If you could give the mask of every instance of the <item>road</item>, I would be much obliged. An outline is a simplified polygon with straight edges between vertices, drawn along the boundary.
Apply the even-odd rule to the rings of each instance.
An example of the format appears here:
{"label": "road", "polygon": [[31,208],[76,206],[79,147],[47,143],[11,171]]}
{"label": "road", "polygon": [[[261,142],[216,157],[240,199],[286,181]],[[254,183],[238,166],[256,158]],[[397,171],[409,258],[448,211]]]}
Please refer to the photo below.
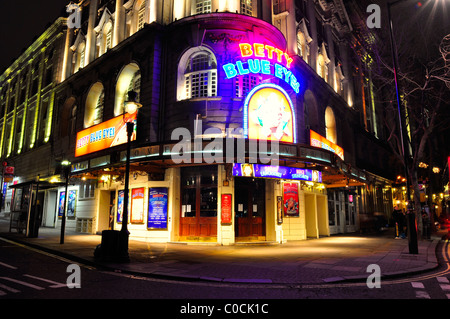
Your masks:
{"label": "road", "polygon": [[[320,285],[230,284],[210,282],[164,280],[141,276],[135,276],[123,273],[103,271],[86,265],[71,266],[75,264],[70,260],[0,238],[0,301],[9,300],[35,299],[39,300],[52,299],[78,300],[119,299],[138,300],[145,299],[154,300],[149,304],[167,305],[167,300],[171,300],[169,310],[176,313],[188,310],[188,302],[192,310],[201,311],[194,306],[209,302],[225,315],[225,311],[242,310],[249,311],[285,308],[286,305],[299,307],[299,300],[349,299],[370,300],[374,299],[395,300],[407,300],[446,299],[450,298],[450,273],[448,249],[449,243],[445,242],[438,246],[438,254],[441,264],[440,268],[430,273],[422,274],[414,277],[389,280],[382,280],[380,288],[368,288],[367,283],[352,283]],[[254,305],[248,309],[240,306],[243,302],[247,307],[249,302]],[[225,308],[231,299],[233,304]],[[268,304],[266,308],[261,306]]]}

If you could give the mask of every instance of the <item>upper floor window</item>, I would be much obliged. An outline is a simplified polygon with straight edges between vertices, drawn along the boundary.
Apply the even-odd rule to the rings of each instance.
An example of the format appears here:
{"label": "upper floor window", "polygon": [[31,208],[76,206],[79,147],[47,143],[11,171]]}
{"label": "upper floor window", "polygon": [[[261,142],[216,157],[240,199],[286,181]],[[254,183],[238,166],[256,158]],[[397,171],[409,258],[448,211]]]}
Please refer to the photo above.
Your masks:
{"label": "upper floor window", "polygon": [[336,123],[334,113],[331,107],[328,106],[325,111],[325,117],[326,137],[327,139],[335,144],[337,144],[337,136]]}
{"label": "upper floor window", "polygon": [[323,42],[321,46],[319,49],[317,60],[317,74],[323,78],[326,82],[328,79],[328,65],[330,61],[328,57],[324,43]]}
{"label": "upper floor window", "polygon": [[[194,49],[188,50],[180,61],[178,72],[178,100],[193,98],[217,96],[217,62],[213,53],[205,48],[192,48]],[[182,87],[181,83],[185,84]]]}
{"label": "upper floor window", "polygon": [[211,0],[196,0],[196,12],[197,14],[202,13],[210,13],[211,11]]}
{"label": "upper floor window", "polygon": [[145,17],[147,1],[145,0],[143,0],[138,10],[138,17],[137,26],[137,30],[139,30],[143,28],[145,24]]}
{"label": "upper floor window", "polygon": [[286,0],[273,0],[273,14],[275,14],[275,15],[286,11]]}
{"label": "upper floor window", "polygon": [[241,14],[250,15],[251,17],[253,12],[252,9],[252,0],[241,0],[240,3],[240,10]]}
{"label": "upper floor window", "polygon": [[255,87],[259,84],[261,83],[261,77],[256,75],[246,74],[248,75],[240,76],[236,77],[235,88],[236,97],[246,97],[249,92]]}
{"label": "upper floor window", "polygon": [[104,88],[101,82],[96,82],[91,88],[88,94],[86,101],[84,119],[84,126],[85,128],[101,123],[103,119],[104,97]]}

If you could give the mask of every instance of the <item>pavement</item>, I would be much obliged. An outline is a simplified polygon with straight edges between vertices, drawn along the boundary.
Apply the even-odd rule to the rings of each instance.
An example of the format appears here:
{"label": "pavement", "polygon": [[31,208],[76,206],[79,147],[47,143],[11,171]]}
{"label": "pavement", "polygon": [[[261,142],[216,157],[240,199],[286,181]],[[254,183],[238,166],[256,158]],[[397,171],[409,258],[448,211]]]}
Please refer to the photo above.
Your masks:
{"label": "pavement", "polygon": [[299,241],[293,241],[282,244],[272,243],[244,243],[227,246],[208,243],[152,243],[130,236],[129,243],[130,262],[110,262],[94,258],[94,250],[102,241],[102,235],[81,234],[66,230],[64,237],[64,244],[60,244],[61,228],[40,228],[38,238],[28,238],[16,232],[9,232],[9,220],[0,219],[0,239],[8,240],[64,257],[73,261],[102,269],[150,277],[179,280],[239,283],[284,284],[288,285],[337,283],[348,282],[365,282],[372,272],[368,272],[368,265],[375,264],[380,267],[382,279],[404,277],[434,270],[440,266],[436,252],[443,245],[448,230],[433,233],[430,239],[418,239],[418,254],[409,254],[408,239],[395,239],[392,228],[378,233],[364,234],[356,233]]}

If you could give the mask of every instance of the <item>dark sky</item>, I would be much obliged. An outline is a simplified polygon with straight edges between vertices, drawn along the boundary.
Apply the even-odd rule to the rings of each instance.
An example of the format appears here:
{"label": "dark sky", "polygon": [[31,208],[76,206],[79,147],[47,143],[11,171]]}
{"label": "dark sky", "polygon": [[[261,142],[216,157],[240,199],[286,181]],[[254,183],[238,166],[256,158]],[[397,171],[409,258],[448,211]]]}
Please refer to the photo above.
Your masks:
{"label": "dark sky", "polygon": [[71,0],[14,0],[10,1],[4,0],[0,0],[0,72],[12,63],[12,60],[17,58],[21,53],[23,49],[28,47],[32,43],[34,38],[41,34],[46,28],[50,24],[60,15],[69,16],[65,11],[65,7]]}
{"label": "dark sky", "polygon": [[[50,24],[59,16],[68,16],[64,8],[71,0],[0,0],[0,71],[11,64],[12,60],[18,57],[24,48],[28,47],[32,43],[34,38],[42,33],[46,28]],[[392,13],[396,29],[403,28],[408,30],[408,23],[416,23],[421,25],[419,33],[416,27],[409,29],[411,32],[406,31],[400,33],[408,34],[417,40],[424,39],[437,43],[443,34],[450,33],[450,1],[446,0],[427,0],[417,1],[411,0],[396,6]],[[386,23],[385,10],[386,2],[391,0],[371,0],[367,3],[378,3],[382,8],[383,13],[382,22]],[[415,43],[410,43],[417,48],[424,47],[423,44]],[[420,1],[420,7],[416,6]]]}

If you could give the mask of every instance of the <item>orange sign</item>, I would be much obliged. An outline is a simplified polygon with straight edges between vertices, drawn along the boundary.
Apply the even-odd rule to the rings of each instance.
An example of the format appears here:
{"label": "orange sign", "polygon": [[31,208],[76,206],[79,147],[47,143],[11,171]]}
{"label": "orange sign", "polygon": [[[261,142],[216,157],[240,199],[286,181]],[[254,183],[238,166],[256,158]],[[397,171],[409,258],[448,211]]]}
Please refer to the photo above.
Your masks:
{"label": "orange sign", "polygon": [[[126,123],[136,121],[137,116],[137,112],[134,113],[122,115],[79,132],[77,134],[75,157],[78,157],[122,144],[126,143],[127,141]],[[136,140],[136,135],[134,132],[131,137],[131,141]]]}
{"label": "orange sign", "polygon": [[311,146],[317,147],[328,150],[334,153],[338,156],[343,160],[344,160],[344,152],[342,148],[328,140],[326,138],[311,130],[310,131],[310,142]]}

